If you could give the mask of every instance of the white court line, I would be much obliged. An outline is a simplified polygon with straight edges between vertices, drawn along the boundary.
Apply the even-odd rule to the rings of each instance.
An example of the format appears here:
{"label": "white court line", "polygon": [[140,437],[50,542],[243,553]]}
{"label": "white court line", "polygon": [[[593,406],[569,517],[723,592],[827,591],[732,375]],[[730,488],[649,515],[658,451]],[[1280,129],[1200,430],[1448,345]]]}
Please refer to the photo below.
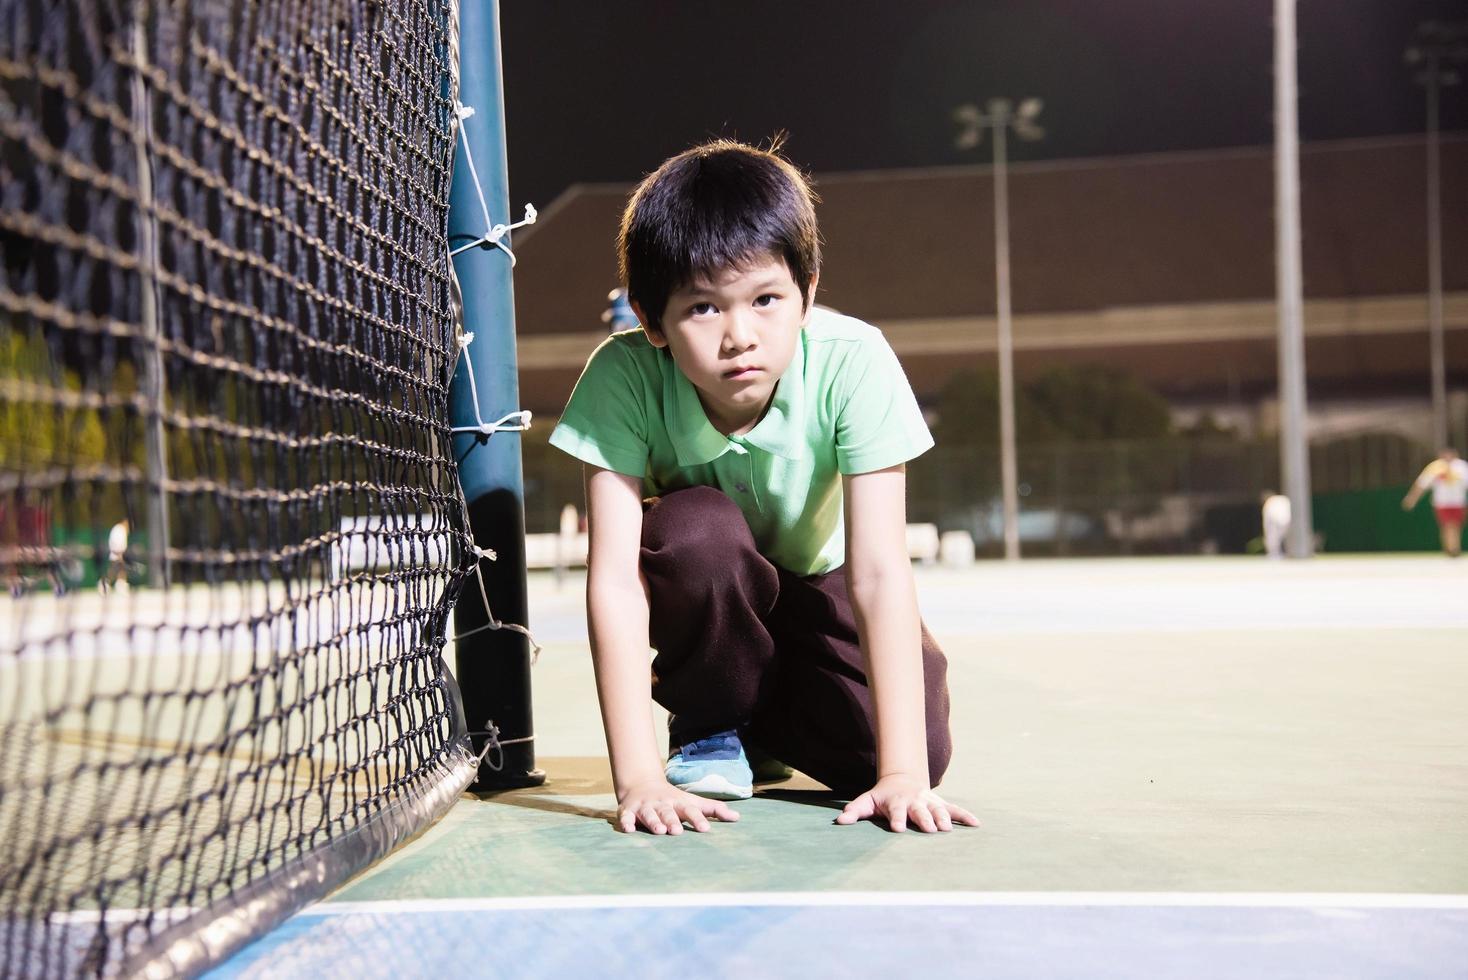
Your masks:
{"label": "white court line", "polygon": [[750,892],[502,897],[328,902],[311,905],[297,914],[304,916],[331,916],[382,913],[398,914],[493,911],[627,908],[930,906],[969,907],[1027,906],[1032,907],[1192,907],[1374,909],[1468,909],[1468,894],[1332,893],[1014,892],[862,892]]}
{"label": "white court line", "polygon": [[1468,620],[1427,621],[1421,618],[1404,617],[1399,620],[1367,620],[1352,622],[1253,619],[1248,621],[1198,621],[1185,624],[1136,620],[1119,623],[1069,623],[1060,626],[1052,622],[1030,624],[952,625],[942,616],[925,616],[924,623],[939,637],[1038,636],[1057,637],[1132,634],[1195,635],[1201,632],[1219,633],[1298,632],[1324,633],[1335,632],[1358,632],[1364,630],[1468,630]]}
{"label": "white court line", "polygon": [[[436,914],[456,912],[631,908],[756,907],[1104,907],[1367,909],[1468,910],[1468,894],[1346,893],[1144,892],[860,892],[751,892],[499,897],[323,902],[302,909],[298,916],[325,917],[376,914]],[[113,922],[138,921],[151,914],[164,921],[178,921],[201,911],[193,908],[145,909],[108,909],[104,916]],[[94,924],[104,917],[98,909],[54,913],[47,918],[57,924]]]}

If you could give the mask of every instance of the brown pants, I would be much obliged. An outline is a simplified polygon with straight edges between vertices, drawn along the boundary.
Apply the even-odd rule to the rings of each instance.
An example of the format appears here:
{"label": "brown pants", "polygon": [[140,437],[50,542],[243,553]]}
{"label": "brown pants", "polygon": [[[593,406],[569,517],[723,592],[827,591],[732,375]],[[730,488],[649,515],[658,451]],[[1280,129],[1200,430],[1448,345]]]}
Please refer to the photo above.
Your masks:
{"label": "brown pants", "polygon": [[[876,780],[874,712],[843,569],[803,578],[778,567],[759,554],[739,506],[714,488],[694,487],[652,499],[645,510],[640,563],[650,592],[654,699],[672,713],[673,744],[736,728],[755,746],[840,792],[861,793]],[[937,785],[949,764],[951,749],[945,657],[924,626],[921,632],[930,784]]]}

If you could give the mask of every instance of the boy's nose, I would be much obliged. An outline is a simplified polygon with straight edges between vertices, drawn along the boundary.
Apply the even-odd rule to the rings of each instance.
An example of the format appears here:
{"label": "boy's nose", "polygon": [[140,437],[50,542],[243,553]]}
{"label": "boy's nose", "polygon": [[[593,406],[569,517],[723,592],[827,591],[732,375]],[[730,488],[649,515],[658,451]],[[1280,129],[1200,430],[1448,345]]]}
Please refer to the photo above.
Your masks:
{"label": "boy's nose", "polygon": [[729,315],[726,321],[726,328],[724,340],[725,352],[736,353],[747,350],[755,345],[756,337],[752,322],[736,313]]}

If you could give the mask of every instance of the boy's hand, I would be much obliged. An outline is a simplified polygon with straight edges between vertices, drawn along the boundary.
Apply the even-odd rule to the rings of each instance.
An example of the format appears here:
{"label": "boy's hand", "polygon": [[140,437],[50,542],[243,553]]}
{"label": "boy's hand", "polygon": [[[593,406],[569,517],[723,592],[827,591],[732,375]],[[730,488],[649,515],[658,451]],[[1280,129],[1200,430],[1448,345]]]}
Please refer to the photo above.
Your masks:
{"label": "boy's hand", "polygon": [[682,833],[685,820],[696,832],[709,830],[709,817],[726,822],[737,822],[740,814],[723,802],[700,797],[675,788],[662,777],[628,787],[619,797],[615,828],[624,833],[635,832],[639,824],[655,835]]}
{"label": "boy's hand", "polygon": [[926,780],[895,774],[881,778],[873,788],[850,802],[836,819],[836,824],[849,825],[864,819],[881,816],[886,818],[892,831],[903,832],[909,824],[924,832],[950,831],[955,822],[969,826],[979,826],[979,821],[973,814],[961,807],[945,802],[927,786]]}

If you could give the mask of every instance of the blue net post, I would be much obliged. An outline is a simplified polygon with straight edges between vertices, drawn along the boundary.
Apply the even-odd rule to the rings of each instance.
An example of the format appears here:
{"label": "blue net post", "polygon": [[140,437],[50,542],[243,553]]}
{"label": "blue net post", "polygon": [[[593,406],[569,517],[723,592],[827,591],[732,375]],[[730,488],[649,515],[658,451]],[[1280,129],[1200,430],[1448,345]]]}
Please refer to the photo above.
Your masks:
{"label": "blue net post", "polygon": [[[476,545],[495,552],[498,560],[480,562],[492,611],[485,608],[476,580],[470,579],[456,608],[454,633],[461,636],[488,624],[490,615],[504,623],[527,624],[523,487],[519,433],[502,431],[491,436],[456,433],[453,445]],[[489,232],[479,198],[480,189],[494,222],[511,224],[507,170],[498,9],[497,0],[461,4],[459,102],[475,111],[462,125],[461,140],[467,140],[479,181],[478,190],[460,145],[452,180],[448,229],[452,249],[481,238]],[[484,790],[541,784],[545,777],[535,766],[531,701],[529,643],[524,635],[508,630],[480,630],[456,643],[456,673],[475,752],[483,752],[491,730],[497,729],[501,747],[489,749],[479,767],[476,788]],[[480,419],[495,420],[519,409],[511,263],[506,252],[488,244],[460,252],[454,260],[463,298],[464,329],[475,336],[460,359],[450,391],[450,412],[453,426],[474,425]],[[472,362],[476,385],[470,386],[467,362]]]}

